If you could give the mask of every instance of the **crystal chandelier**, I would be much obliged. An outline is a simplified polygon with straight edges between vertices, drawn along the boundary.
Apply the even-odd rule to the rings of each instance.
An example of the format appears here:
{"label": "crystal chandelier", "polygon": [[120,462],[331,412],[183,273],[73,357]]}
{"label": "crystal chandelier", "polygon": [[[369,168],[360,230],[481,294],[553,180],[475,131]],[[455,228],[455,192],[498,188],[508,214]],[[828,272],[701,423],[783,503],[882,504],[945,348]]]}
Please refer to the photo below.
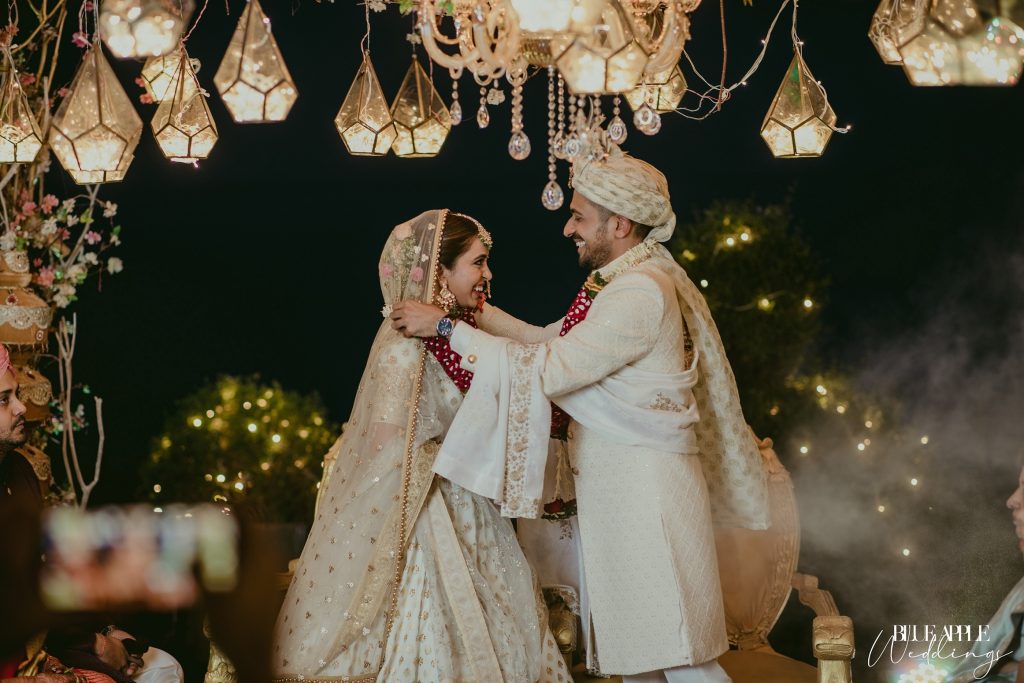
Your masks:
{"label": "crystal chandelier", "polygon": [[190,0],[102,0],[100,8],[98,31],[113,55],[120,58],[133,58],[157,56],[171,52],[176,48],[185,26],[194,8],[194,2]]}
{"label": "crystal chandelier", "polygon": [[193,163],[208,156],[218,139],[217,129],[208,105],[205,92],[199,84],[190,59],[182,46],[179,50],[178,68],[173,84],[157,109],[152,122],[154,136],[165,157],[174,162]]}
{"label": "crystal chandelier", "polygon": [[16,70],[9,48],[5,46],[3,51],[7,64],[7,69],[0,87],[0,163],[31,163],[36,157],[42,145],[42,136],[39,127],[20,82],[20,77]]}
{"label": "crystal chandelier", "polygon": [[911,27],[901,33],[898,48],[905,73],[914,85],[929,86],[958,85],[1013,85],[1018,81],[1024,64],[1024,31],[1010,19],[999,15],[998,4],[992,12],[982,8],[973,0],[931,0],[927,12]]}
{"label": "crystal chandelier", "polygon": [[397,133],[392,149],[397,156],[410,158],[435,156],[440,151],[452,125],[449,111],[418,60],[414,57],[413,61],[403,80],[397,96],[391,107],[391,114]]}
{"label": "crystal chandelier", "polygon": [[368,156],[385,156],[398,136],[390,111],[368,53],[364,51],[362,63],[334,121],[337,130],[350,154]]}
{"label": "crystal chandelier", "polygon": [[298,96],[297,90],[271,31],[270,21],[257,0],[249,0],[240,18],[225,55],[214,77],[214,83],[233,119],[239,123],[255,123],[284,121]]}
{"label": "crystal chandelier", "polygon": [[130,164],[142,130],[142,122],[103,54],[99,41],[92,44],[72,82],[69,93],[61,103],[53,119],[49,143],[60,162],[78,184],[112,182],[122,180]]}
{"label": "crystal chandelier", "polygon": [[633,21],[618,0],[602,0],[578,5],[574,10],[568,30],[554,34],[550,44],[554,63],[563,76],[570,91],[576,94],[613,94],[625,92],[635,87],[643,74],[650,56],[638,39],[634,29]]}
{"label": "crystal chandelier", "polygon": [[792,158],[820,156],[831,137],[837,118],[828,102],[822,87],[814,78],[803,59],[802,55],[797,50],[762,125],[761,135],[776,158]]}

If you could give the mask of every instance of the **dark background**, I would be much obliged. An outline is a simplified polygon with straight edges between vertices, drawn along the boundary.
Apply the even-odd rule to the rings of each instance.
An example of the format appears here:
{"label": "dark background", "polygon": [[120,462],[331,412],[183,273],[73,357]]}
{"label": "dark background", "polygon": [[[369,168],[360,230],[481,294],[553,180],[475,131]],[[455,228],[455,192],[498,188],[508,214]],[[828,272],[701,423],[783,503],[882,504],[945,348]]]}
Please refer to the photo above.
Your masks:
{"label": "dark background", "polygon": [[[560,235],[568,211],[546,212],[539,200],[546,178],[546,82],[533,77],[525,91],[526,130],[534,144],[530,159],[517,163],[507,155],[509,99],[491,110],[492,126],[480,132],[473,121],[478,95],[467,77],[459,88],[466,121],[453,130],[440,156],[434,159],[360,158],[347,155],[332,122],[360,62],[358,43],[364,31],[362,7],[347,0],[330,3],[267,1],[263,4],[300,95],[286,123],[267,125],[234,125],[211,83],[243,4],[230,0],[231,14],[213,0],[187,46],[204,63],[199,75],[220,128],[220,142],[200,169],[165,162],[147,128],[125,182],[105,187],[100,196],[120,204],[125,271],[102,280],[102,293],[82,287],[76,376],[104,398],[108,450],[94,503],[131,501],[140,487],[137,471],[173,402],[218,373],[259,373],[293,390],[321,392],[336,421],[345,420],[382,307],[376,275],[377,256],[391,227],[429,208],[449,207],[477,216],[494,235],[495,303],[524,318],[545,323],[560,317],[583,278],[570,243]],[[831,282],[821,347],[826,361],[841,366],[864,362],[866,351],[886,338],[899,337],[942,310],[941,283],[970,276],[981,287],[992,260],[1021,247],[1024,96],[1015,88],[913,88],[899,67],[884,66],[866,36],[873,5],[849,0],[804,2],[799,27],[807,63],[827,89],[841,125],[852,124],[852,133],[834,136],[822,159],[774,160],[757,132],[792,55],[785,12],[761,68],[718,114],[700,122],[665,115],[661,134],[649,139],[631,128],[626,150],[657,165],[668,177],[677,214],[683,222],[715,200],[752,197],[761,203],[790,201],[799,231],[822,260]],[[409,64],[411,21],[392,7],[373,18],[372,54],[386,96],[393,97]],[[756,0],[753,7],[726,0],[730,84],[752,63],[778,4]],[[721,65],[718,4],[708,0],[694,13],[689,52],[709,80],[717,81]],[[996,329],[1020,302],[980,295],[971,304]],[[133,98],[143,91],[132,83],[141,65],[118,62],[115,67]],[[447,102],[451,96],[448,75],[436,68],[436,84]],[[63,197],[75,189],[60,170],[53,190]],[[151,118],[156,106],[138,105],[144,120]],[[685,71],[692,88],[700,89],[693,72]]]}

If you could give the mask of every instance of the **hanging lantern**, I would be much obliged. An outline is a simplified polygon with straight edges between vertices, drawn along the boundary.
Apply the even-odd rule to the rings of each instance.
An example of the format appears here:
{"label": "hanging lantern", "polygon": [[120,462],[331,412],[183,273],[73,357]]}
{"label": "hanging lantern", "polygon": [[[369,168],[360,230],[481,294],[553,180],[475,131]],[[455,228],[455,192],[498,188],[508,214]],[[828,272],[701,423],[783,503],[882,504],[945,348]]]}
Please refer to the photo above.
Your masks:
{"label": "hanging lantern", "polygon": [[870,39],[885,64],[896,65],[903,63],[898,48],[906,32],[923,19],[932,0],[882,0],[873,15],[868,34]]}
{"label": "hanging lantern", "polygon": [[761,135],[776,158],[816,157],[821,155],[831,136],[837,117],[828,103],[823,89],[813,76],[798,52],[794,58],[762,124]]}
{"label": "hanging lantern", "polygon": [[440,150],[451,128],[451,116],[441,97],[418,61],[414,59],[404,78],[396,98],[391,107],[391,116],[398,134],[391,148],[398,157],[426,157],[435,156]]}
{"label": "hanging lantern", "polygon": [[608,94],[623,93],[637,86],[646,67],[649,56],[636,38],[632,21],[617,0],[603,0],[588,6],[580,5],[574,10],[568,31],[555,34],[550,41],[555,63],[572,92],[576,94]]}
{"label": "hanging lantern", "polygon": [[235,121],[241,123],[284,121],[298,95],[296,87],[284,62],[283,57],[271,32],[270,22],[257,0],[250,0],[241,16],[226,53],[214,78],[214,84]]}
{"label": "hanging lantern", "polygon": [[176,50],[168,54],[149,58],[146,62],[141,72],[144,88],[156,103],[162,102],[166,97],[170,97],[174,92],[172,87],[177,73],[180,57],[180,50]]}
{"label": "hanging lantern", "polygon": [[914,85],[925,86],[966,85],[1013,85],[1018,81],[1024,64],[1024,31],[1009,18],[983,13],[972,0],[932,0],[929,11],[911,28],[902,35],[899,49],[905,73]]}
{"label": "hanging lantern", "polygon": [[204,94],[198,82],[191,61],[182,47],[179,52],[179,66],[174,83],[165,100],[159,105],[152,121],[154,136],[164,155],[172,162],[191,163],[207,157],[218,139],[217,129]]}
{"label": "hanging lantern", "polygon": [[190,0],[103,0],[100,7],[99,32],[112,54],[119,58],[140,58],[163,55],[175,50],[188,20],[194,8],[194,2]]}
{"label": "hanging lantern", "polygon": [[363,61],[340,109],[335,118],[335,125],[349,153],[354,155],[371,156],[385,156],[395,140],[397,133],[391,114],[368,53],[364,53]]}
{"label": "hanging lantern", "polygon": [[646,104],[654,111],[660,113],[666,113],[674,111],[678,106],[687,88],[687,83],[681,70],[678,65],[663,72],[643,77],[641,84],[632,90],[626,92],[625,97],[634,113]]}
{"label": "hanging lantern", "polygon": [[70,93],[64,98],[53,119],[50,135],[50,145],[61,164],[79,184],[113,182],[123,179],[141,134],[142,122],[103,54],[98,40],[90,48],[70,87]]}
{"label": "hanging lantern", "polygon": [[8,68],[0,89],[0,163],[31,163],[37,155],[42,145],[42,135],[32,112],[9,53],[7,53]]}

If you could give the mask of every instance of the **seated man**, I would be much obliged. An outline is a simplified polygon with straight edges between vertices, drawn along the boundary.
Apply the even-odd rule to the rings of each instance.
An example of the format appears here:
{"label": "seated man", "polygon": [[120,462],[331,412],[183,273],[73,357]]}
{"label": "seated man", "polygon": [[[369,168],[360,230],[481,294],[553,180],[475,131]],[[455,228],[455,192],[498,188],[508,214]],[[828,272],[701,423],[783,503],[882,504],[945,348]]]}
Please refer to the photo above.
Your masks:
{"label": "seated man", "polygon": [[[1020,675],[1024,666],[1024,645],[1021,640],[1022,626],[1024,619],[1024,577],[1010,591],[988,624],[988,639],[976,642],[969,655],[964,657],[947,679],[948,683],[966,683],[970,681],[980,681],[1004,683],[1024,682],[1024,675]],[[1024,467],[1019,474],[1017,487],[1005,503],[1010,510],[1018,542],[1018,550],[1024,551]]]}
{"label": "seated man", "polygon": [[62,664],[92,683],[132,683],[132,674],[138,669],[137,662],[134,663],[122,641],[107,634],[89,629],[66,629],[51,631],[47,638],[47,651],[59,662],[55,664]]}
{"label": "seated man", "polygon": [[129,673],[136,683],[184,683],[184,676],[182,668],[177,660],[166,651],[150,646],[135,638],[130,633],[113,626],[103,629],[109,636],[121,640],[136,668],[129,669]]}

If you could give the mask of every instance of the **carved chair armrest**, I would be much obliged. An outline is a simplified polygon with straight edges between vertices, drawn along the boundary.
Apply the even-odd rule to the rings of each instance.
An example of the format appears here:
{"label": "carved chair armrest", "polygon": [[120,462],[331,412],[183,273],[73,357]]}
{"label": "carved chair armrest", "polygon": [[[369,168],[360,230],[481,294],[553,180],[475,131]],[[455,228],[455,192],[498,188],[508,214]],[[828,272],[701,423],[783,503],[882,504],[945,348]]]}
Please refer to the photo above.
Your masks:
{"label": "carved chair armrest", "polygon": [[818,683],[852,683],[851,661],[855,653],[854,643],[853,622],[849,617],[840,615],[832,595],[827,591],[819,588],[817,577],[796,573],[793,577],[792,585],[798,592],[798,598],[801,603],[811,608],[816,614],[813,624],[813,653],[818,661]]}

